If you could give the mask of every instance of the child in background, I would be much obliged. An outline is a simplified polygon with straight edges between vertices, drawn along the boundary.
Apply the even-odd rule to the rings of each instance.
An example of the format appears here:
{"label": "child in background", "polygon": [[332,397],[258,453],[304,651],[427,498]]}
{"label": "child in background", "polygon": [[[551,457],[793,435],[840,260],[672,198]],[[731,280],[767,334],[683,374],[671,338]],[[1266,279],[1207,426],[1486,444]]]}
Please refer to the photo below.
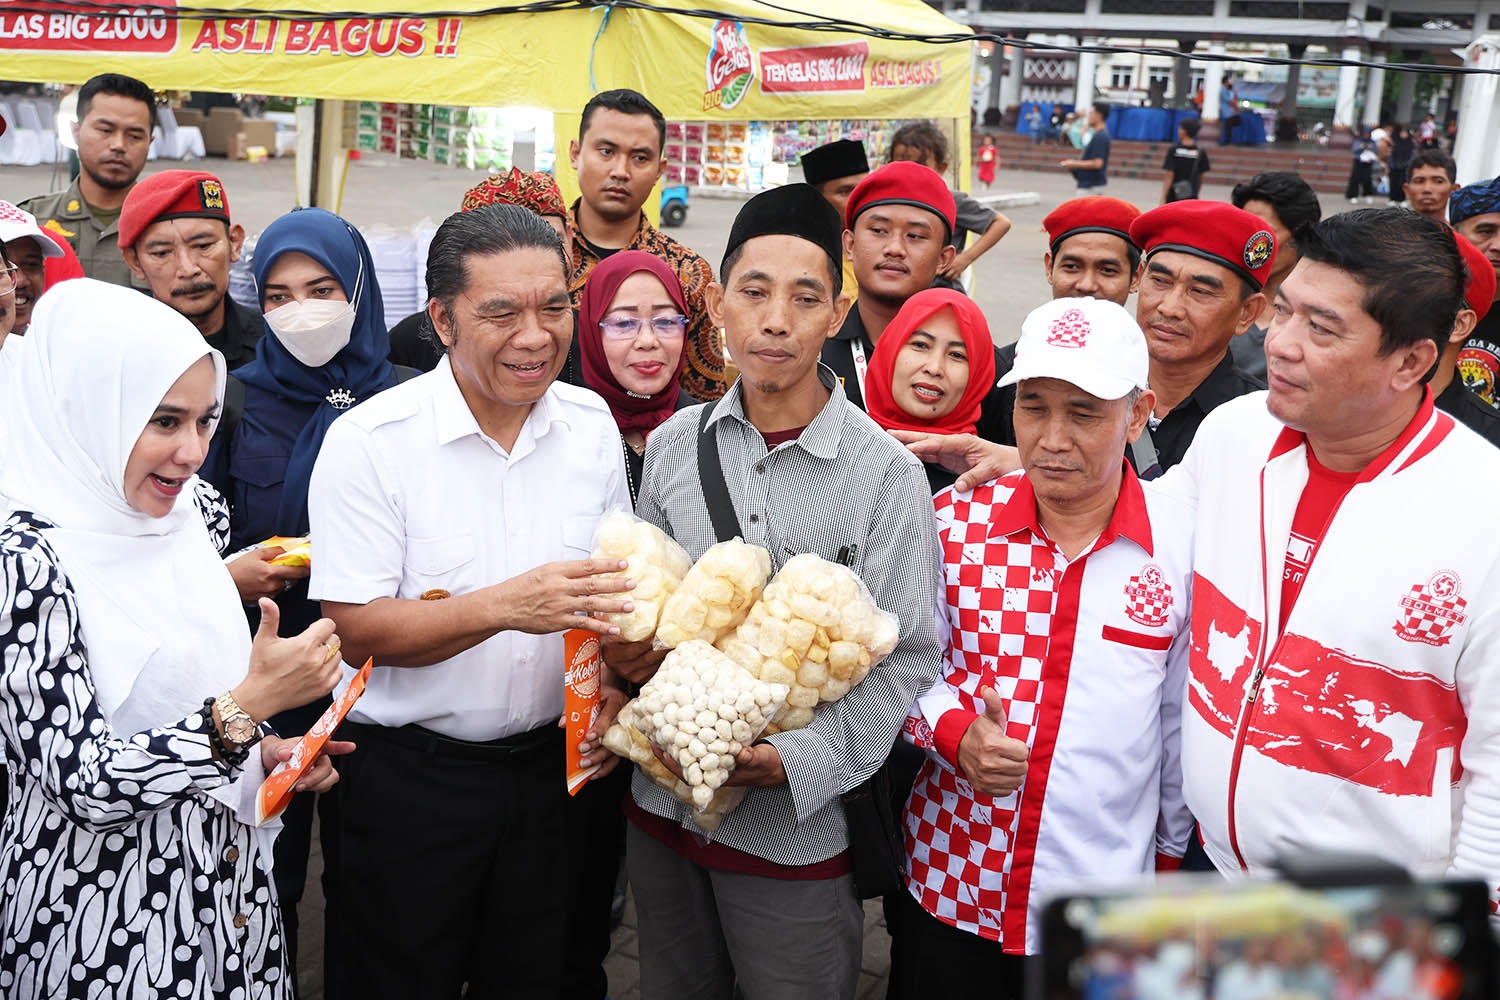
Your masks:
{"label": "child in background", "polygon": [[[1007,216],[986,207],[964,192],[953,189],[957,210],[957,222],[950,242],[959,251],[948,267],[939,272],[935,286],[963,289],[959,281],[962,274],[1009,231],[1011,223]],[[891,162],[903,160],[920,163],[946,176],[949,166],[948,138],[933,121],[919,121],[900,127],[893,137],[889,158]],[[964,248],[970,232],[978,237],[972,247]]]}

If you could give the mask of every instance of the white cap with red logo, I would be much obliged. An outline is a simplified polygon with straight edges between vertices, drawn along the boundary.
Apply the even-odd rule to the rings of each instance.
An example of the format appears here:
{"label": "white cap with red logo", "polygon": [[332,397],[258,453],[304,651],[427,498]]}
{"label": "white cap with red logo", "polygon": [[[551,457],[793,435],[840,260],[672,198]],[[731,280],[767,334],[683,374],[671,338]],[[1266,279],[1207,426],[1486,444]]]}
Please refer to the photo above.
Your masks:
{"label": "white cap with red logo", "polygon": [[1004,387],[1027,379],[1050,378],[1066,381],[1101,399],[1119,399],[1134,389],[1147,387],[1149,360],[1145,339],[1134,317],[1125,308],[1111,301],[1088,297],[1054,299],[1032,311],[1023,322],[1013,368],[997,383]]}
{"label": "white cap with red logo", "polygon": [[33,215],[6,201],[0,200],[0,243],[8,244],[15,240],[27,237],[34,239],[40,247],[44,257],[63,257],[63,250],[39,228]]}

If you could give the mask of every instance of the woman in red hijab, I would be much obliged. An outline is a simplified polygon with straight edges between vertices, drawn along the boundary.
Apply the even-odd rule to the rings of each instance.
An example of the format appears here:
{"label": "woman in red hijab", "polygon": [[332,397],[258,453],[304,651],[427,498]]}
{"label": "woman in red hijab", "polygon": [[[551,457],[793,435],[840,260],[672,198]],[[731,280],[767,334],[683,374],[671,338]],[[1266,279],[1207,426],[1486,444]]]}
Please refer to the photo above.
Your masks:
{"label": "woman in red hijab", "polygon": [[647,436],[681,406],[696,402],[679,391],[679,378],[685,363],[684,338],[687,322],[685,301],[677,275],[663,260],[646,252],[625,250],[611,255],[590,273],[579,303],[578,343],[584,384],[604,398],[620,428],[632,502],[637,498]]}
{"label": "woman in red hijab", "polygon": [[[865,388],[867,412],[882,428],[940,434],[975,434],[983,400],[996,383],[995,349],[983,313],[967,295],[951,289],[934,288],[922,291],[908,299],[881,336],[870,361]],[[936,464],[927,464],[927,474],[934,493],[952,484],[956,476]]]}

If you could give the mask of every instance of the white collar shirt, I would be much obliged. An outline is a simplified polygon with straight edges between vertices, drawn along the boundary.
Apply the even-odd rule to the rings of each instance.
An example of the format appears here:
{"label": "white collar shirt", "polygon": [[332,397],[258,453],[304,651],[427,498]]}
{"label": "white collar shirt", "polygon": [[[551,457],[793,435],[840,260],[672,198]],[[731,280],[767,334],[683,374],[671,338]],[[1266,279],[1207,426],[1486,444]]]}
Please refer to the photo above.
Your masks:
{"label": "white collar shirt", "polygon": [[[610,510],[631,508],[617,426],[603,401],[591,391],[555,382],[533,407],[509,452],[482,432],[444,357],[435,370],[379,394],[340,417],[327,434],[312,477],[309,508],[314,549],[310,598],[362,605],[383,597],[414,600],[438,590],[459,596],[510,579],[547,562],[588,558],[598,517]],[[492,741],[557,721],[563,709],[563,634],[533,635],[506,630],[442,662],[423,667],[379,667],[349,718],[391,728],[413,723],[457,739]]]}

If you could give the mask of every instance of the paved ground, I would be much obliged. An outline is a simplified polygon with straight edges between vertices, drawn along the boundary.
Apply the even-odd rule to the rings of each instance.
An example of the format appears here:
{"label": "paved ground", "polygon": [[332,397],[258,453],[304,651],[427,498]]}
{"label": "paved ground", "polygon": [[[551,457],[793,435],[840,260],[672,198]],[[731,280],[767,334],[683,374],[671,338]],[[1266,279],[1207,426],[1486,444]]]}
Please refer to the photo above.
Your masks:
{"label": "paved ground", "polygon": [[[1047,213],[1074,194],[1072,178],[1060,169],[1054,172],[1002,171],[991,193],[1035,192],[1037,203],[1007,210],[1013,230],[976,265],[975,298],[985,312],[997,343],[1013,342],[1025,313],[1050,297],[1040,262],[1047,243],[1041,222]],[[407,228],[425,219],[437,223],[457,208],[465,189],[480,179],[481,174],[376,154],[350,164],[341,214],[365,231],[377,226]],[[295,198],[291,158],[256,164],[212,159],[196,164],[218,174],[225,183],[234,219],[254,234],[290,208]],[[693,197],[686,224],[668,232],[706,257],[716,268],[739,201]],[[15,201],[64,186],[55,182],[52,167],[0,167],[0,198]],[[1122,180],[1112,184],[1109,193],[1148,209],[1159,201],[1159,181]],[[1204,184],[1204,197],[1227,199],[1229,184]],[[148,165],[148,172],[190,164],[158,160]],[[975,183],[976,196],[987,194]]]}
{"label": "paved ground", "polygon": [[[987,315],[997,343],[1014,341],[1026,312],[1050,297],[1040,261],[1047,244],[1041,221],[1051,209],[1074,194],[1071,177],[1059,172],[1003,171],[991,193],[1036,192],[1038,202],[1006,211],[1014,224],[1010,233],[976,265],[975,297]],[[426,219],[438,222],[456,208],[465,189],[479,179],[479,174],[377,155],[351,164],[342,213],[365,231],[375,226],[408,227]],[[291,159],[252,164],[213,159],[200,164],[224,180],[234,218],[254,234],[292,206],[294,189]],[[695,197],[686,223],[671,233],[717,265],[738,201]],[[313,858],[303,910],[300,979],[302,1000],[322,1000],[321,963],[321,856]],[[860,1000],[873,1000],[884,995],[889,945],[878,903],[866,908],[866,934]],[[608,964],[612,1000],[635,1000],[639,997],[634,913],[632,907],[617,934]],[[0,167],[0,198],[15,201],[61,187],[49,167]],[[1156,205],[1161,188],[1157,181],[1125,180],[1112,184],[1109,193],[1146,208]],[[1205,184],[1204,197],[1227,199],[1228,185]],[[148,172],[180,165],[167,160],[150,163]],[[978,197],[987,194],[975,184]]]}

